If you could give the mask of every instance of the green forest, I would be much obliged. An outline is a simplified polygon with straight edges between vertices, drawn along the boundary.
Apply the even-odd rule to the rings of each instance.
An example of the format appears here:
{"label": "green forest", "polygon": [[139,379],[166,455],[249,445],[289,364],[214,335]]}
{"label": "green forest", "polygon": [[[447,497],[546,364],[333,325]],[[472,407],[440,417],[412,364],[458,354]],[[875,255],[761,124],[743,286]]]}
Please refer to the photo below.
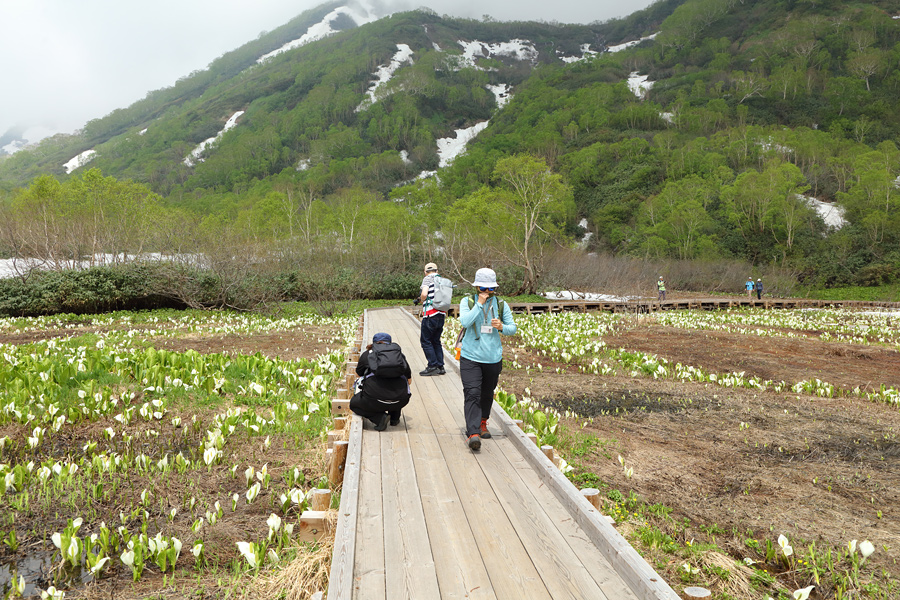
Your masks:
{"label": "green forest", "polygon": [[[900,1],[840,2],[833,0],[663,0],[626,18],[588,25],[460,20],[422,10],[394,15],[294,49],[256,65],[256,58],[297,37],[337,4],[323,5],[211,63],[209,68],[85,126],[76,136],[57,136],[0,160],[0,252],[7,257],[70,261],[94,254],[204,256],[228,272],[266,272],[308,280],[363,272],[368,279],[416,270],[424,259],[438,259],[463,275],[486,263],[508,274],[515,292],[539,292],[553,255],[595,253],[645,261],[737,262],[753,269],[778,269],[805,286],[882,285],[900,281],[900,116],[895,109],[900,76]],[[487,120],[488,125],[449,166],[439,166],[438,140]],[[477,41],[486,47],[523,39],[535,54],[530,59],[489,51],[466,61],[460,41]],[[363,103],[378,67],[390,63],[402,43],[413,51],[371,102]],[[219,137],[194,161],[184,160],[240,110],[236,126]],[[842,226],[827,225],[813,201],[842,209]],[[67,176],[62,163],[91,148],[96,158]],[[646,37],[634,48],[581,56],[587,43],[592,51]],[[501,107],[490,86],[509,85],[511,100]],[[636,93],[628,83],[643,75],[652,85]]]}

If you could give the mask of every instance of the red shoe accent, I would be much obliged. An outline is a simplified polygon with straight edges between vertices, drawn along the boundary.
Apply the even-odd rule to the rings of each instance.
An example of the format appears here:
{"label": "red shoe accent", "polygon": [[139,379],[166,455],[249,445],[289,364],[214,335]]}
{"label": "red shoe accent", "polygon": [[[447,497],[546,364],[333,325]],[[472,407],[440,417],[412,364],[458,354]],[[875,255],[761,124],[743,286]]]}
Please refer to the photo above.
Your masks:
{"label": "red shoe accent", "polygon": [[480,427],[480,437],[486,439],[491,439],[491,434],[488,429],[487,424],[487,419],[482,419]]}

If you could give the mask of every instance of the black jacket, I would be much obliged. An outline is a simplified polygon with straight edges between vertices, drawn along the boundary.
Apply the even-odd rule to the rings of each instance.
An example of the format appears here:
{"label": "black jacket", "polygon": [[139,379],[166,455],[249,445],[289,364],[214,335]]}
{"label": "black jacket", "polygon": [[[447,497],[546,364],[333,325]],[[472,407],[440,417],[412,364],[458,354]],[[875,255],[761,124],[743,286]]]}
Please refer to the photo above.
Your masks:
{"label": "black jacket", "polygon": [[[405,371],[403,377],[383,378],[375,376],[367,377],[363,380],[362,390],[361,394],[364,399],[379,400],[390,402],[408,399],[410,395],[408,381],[412,375],[408,362],[404,356]],[[369,350],[366,350],[359,358],[356,368],[356,372],[361,378],[369,373],[368,364]]]}

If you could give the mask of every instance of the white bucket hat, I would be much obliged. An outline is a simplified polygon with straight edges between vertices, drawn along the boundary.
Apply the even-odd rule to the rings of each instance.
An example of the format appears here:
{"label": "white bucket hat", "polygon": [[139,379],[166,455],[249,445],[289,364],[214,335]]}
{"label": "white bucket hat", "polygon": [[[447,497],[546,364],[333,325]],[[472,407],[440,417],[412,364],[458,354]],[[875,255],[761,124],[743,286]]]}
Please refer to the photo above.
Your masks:
{"label": "white bucket hat", "polygon": [[496,274],[491,268],[481,268],[476,271],[475,279],[472,286],[479,287],[497,287]]}

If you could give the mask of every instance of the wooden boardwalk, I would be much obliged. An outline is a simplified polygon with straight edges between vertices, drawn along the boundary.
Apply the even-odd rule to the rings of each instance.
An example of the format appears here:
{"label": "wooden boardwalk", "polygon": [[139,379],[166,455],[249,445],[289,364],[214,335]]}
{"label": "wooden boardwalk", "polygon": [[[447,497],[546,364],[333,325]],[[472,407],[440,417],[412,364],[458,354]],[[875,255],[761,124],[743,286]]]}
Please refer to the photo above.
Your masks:
{"label": "wooden boardwalk", "polygon": [[[552,300],[538,303],[528,303],[508,302],[513,312],[536,313],[575,311],[579,312],[596,311],[634,313],[644,313],[673,310],[725,310],[735,308],[789,309],[806,308],[879,308],[900,309],[900,302],[850,301],[838,301],[791,298],[777,298],[749,299],[745,297],[705,298],[683,298],[661,301],[649,299],[633,300]],[[458,316],[458,305],[453,305],[447,313],[451,316]]]}
{"label": "wooden boardwalk", "polygon": [[465,443],[461,384],[454,360],[447,360],[447,375],[421,378],[417,373],[426,366],[419,342],[419,323],[402,308],[367,310],[364,341],[380,330],[389,333],[403,348],[413,370],[413,394],[400,425],[380,433],[354,415],[353,419],[328,596],[330,600],[475,598],[484,599],[677,599],[677,595],[569,482],[501,410],[496,409],[490,423],[493,439],[485,440],[479,453],[470,452]]}

